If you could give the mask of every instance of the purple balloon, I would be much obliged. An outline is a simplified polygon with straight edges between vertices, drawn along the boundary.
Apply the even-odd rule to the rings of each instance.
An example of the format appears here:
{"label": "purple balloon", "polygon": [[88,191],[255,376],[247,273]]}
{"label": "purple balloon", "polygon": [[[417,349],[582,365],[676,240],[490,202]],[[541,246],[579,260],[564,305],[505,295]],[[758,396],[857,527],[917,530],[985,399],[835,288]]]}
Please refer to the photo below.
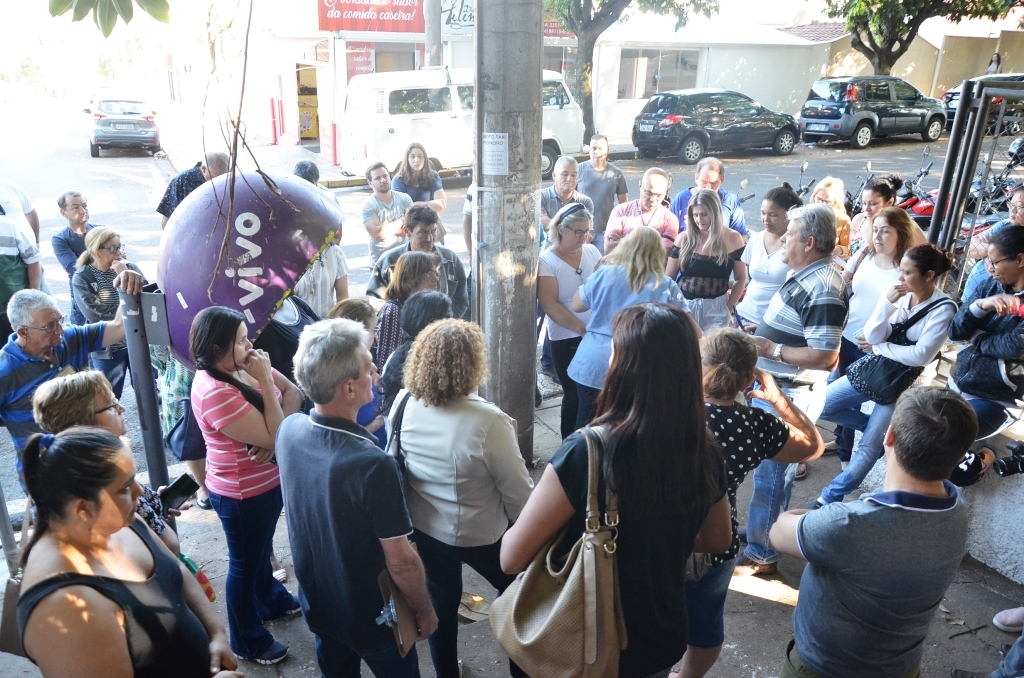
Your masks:
{"label": "purple balloon", "polygon": [[251,338],[262,331],[309,266],[332,241],[343,216],[337,204],[325,199],[325,192],[305,180],[292,176],[276,176],[272,178],[281,195],[277,195],[262,176],[254,173],[236,174],[234,209],[229,206],[229,175],[223,175],[203,184],[183,200],[174,211],[163,233],[158,260],[157,280],[166,297],[172,354],[189,367],[193,365],[189,352],[189,333],[194,316],[205,307],[219,305],[238,310],[245,316]]}

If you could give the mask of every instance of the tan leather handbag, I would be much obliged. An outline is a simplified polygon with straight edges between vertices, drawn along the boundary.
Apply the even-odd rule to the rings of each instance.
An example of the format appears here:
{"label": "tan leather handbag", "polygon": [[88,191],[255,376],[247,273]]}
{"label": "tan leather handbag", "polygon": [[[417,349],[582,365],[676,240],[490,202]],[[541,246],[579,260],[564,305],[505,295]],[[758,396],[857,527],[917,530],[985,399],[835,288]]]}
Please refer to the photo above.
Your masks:
{"label": "tan leather handbag", "polygon": [[601,430],[588,427],[581,430],[587,439],[589,475],[585,531],[565,556],[559,559],[555,555],[566,533],[565,529],[539,552],[528,567],[491,605],[489,616],[494,635],[507,654],[529,675],[548,678],[613,678],[618,676],[619,653],[627,647],[627,635],[621,607],[616,560],[616,543],[618,516],[616,495],[606,488],[606,510],[603,526],[598,505],[599,449],[603,444]]}
{"label": "tan leather handbag", "polygon": [[2,614],[0,614],[0,651],[27,658],[21,639],[17,623],[17,604],[19,599],[21,586],[20,571],[18,576],[9,578],[6,583]]}

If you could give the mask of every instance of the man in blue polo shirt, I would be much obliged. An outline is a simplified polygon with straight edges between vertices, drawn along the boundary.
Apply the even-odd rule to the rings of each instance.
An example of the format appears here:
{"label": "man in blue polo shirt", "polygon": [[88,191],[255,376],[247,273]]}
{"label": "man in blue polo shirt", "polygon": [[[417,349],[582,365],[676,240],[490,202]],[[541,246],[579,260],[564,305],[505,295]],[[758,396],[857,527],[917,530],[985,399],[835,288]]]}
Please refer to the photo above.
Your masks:
{"label": "man in blue polo shirt", "polygon": [[716,190],[722,203],[723,218],[726,225],[746,238],[749,234],[745,224],[745,217],[739,196],[735,193],[727,192],[722,189],[725,179],[725,171],[724,166],[718,158],[708,156],[702,159],[697,165],[695,175],[696,186],[687,189],[678,194],[672,202],[669,209],[674,213],[679,220],[679,232],[685,231],[687,227],[686,219],[689,201],[694,193],[702,189]]}
{"label": "man in blue polo shirt", "polygon": [[[0,416],[12,437],[17,453],[15,458],[17,470],[21,473],[21,453],[30,435],[42,431],[33,419],[32,398],[37,387],[56,376],[89,368],[90,353],[125,339],[125,334],[120,307],[113,321],[80,326],[64,326],[66,320],[52,297],[38,290],[26,289],[13,294],[7,306],[7,314],[14,331],[0,352]],[[113,285],[133,295],[141,292],[144,281],[141,275],[126,270],[115,278]]]}
{"label": "man in blue polo shirt", "polygon": [[911,388],[899,398],[884,440],[886,471],[883,490],[851,502],[836,502],[812,511],[801,509],[783,513],[770,531],[771,544],[780,552],[807,562],[800,584],[800,598],[793,615],[794,641],[790,643],[779,678],[862,678],[920,678],[924,644],[931,621],[966,552],[969,520],[968,509],[957,487],[946,480],[976,437],[979,423],[973,410],[960,395],[941,387]]}

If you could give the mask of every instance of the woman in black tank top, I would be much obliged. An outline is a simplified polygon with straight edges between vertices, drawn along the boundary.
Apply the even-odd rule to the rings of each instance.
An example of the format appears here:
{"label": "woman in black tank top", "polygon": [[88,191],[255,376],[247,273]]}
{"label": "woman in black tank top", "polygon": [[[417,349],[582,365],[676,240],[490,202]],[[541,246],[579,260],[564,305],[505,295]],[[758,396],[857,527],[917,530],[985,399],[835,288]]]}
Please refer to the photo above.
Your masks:
{"label": "woman in black tank top", "polygon": [[18,625],[25,651],[47,678],[133,675],[150,678],[207,678],[215,668],[217,678],[235,678],[236,661],[230,650],[225,627],[197,583],[133,512],[141,490],[136,480],[133,454],[115,435],[101,429],[76,427],[54,436],[32,436],[24,452],[24,474],[29,496],[35,504],[35,524],[21,557],[24,570],[22,592],[18,602]]}

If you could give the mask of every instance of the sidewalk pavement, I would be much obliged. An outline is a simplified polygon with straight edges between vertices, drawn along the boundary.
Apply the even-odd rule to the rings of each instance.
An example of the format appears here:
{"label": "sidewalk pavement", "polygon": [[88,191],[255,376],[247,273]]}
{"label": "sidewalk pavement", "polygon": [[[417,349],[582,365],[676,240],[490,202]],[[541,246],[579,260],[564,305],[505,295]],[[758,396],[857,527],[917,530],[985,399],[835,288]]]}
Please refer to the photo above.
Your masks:
{"label": "sidewalk pavement", "polygon": [[[997,667],[1002,646],[1014,643],[1015,637],[991,627],[991,617],[1000,610],[1024,604],[1024,588],[967,558],[933,619],[924,654],[924,678],[945,678],[952,667],[983,671]],[[734,577],[725,610],[726,642],[721,658],[708,675],[712,678],[762,678],[778,675],[784,650],[792,635],[791,616],[804,563],[784,557],[776,577]],[[193,557],[206,573],[219,597],[214,606],[225,620],[224,584],[227,567],[227,551],[222,529],[214,512],[191,508],[177,520],[183,551]],[[247,678],[294,677],[319,677],[312,637],[300,616],[270,623],[269,627],[277,639],[290,645],[290,657],[277,666],[267,667],[248,662],[240,662]],[[487,620],[462,625],[459,642],[466,678],[500,678],[508,675],[506,657],[495,642]],[[559,446],[559,397],[546,399],[535,415],[535,480]],[[812,463],[808,479],[794,484],[792,506],[800,506],[812,500],[840,469],[835,455]],[[0,653],[0,675],[8,678],[41,675],[29,661]],[[292,577],[286,587],[296,592],[285,520],[281,519],[275,537],[275,552]],[[492,601],[495,592],[474,571],[464,569],[464,590]],[[434,676],[425,642],[418,645],[422,676]],[[739,504],[741,522],[748,506],[751,480],[740,487]],[[544,392],[555,392],[552,384],[542,383]],[[371,676],[364,666],[363,676]]]}

